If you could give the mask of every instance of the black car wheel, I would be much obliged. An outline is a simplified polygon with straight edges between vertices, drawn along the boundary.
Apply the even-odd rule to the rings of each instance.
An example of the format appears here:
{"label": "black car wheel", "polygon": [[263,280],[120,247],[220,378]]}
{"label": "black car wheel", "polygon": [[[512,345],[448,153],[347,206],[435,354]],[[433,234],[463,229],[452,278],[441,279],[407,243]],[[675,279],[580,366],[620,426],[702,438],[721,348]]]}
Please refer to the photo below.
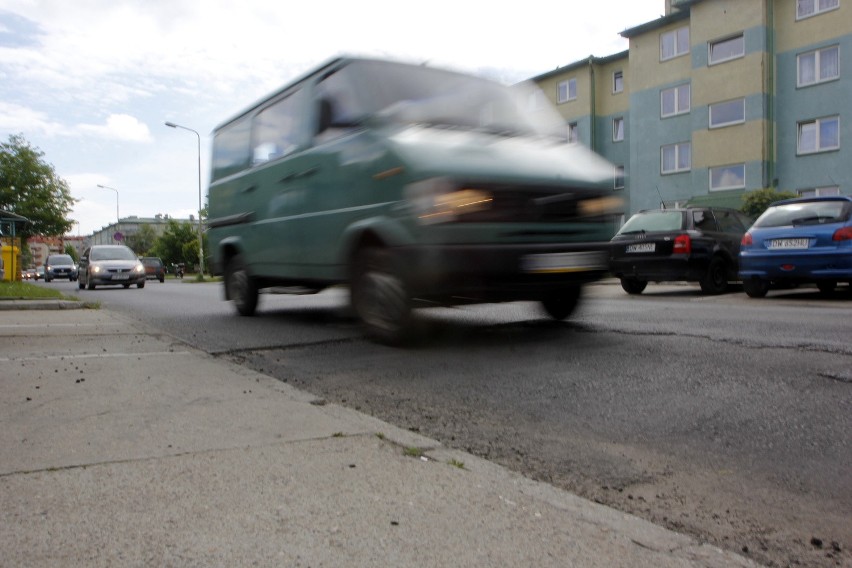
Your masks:
{"label": "black car wheel", "polygon": [[258,302],[258,290],[256,282],[249,272],[242,256],[238,254],[232,257],[228,262],[225,271],[225,281],[227,297],[233,302],[239,314],[245,316],[250,316],[255,313]]}
{"label": "black car wheel", "polygon": [[721,294],[727,291],[728,285],[728,268],[727,264],[723,258],[717,256],[712,259],[704,276],[699,282],[701,290],[704,294],[715,295]]}
{"label": "black car wheel", "polygon": [[623,290],[629,294],[633,295],[637,295],[642,293],[647,286],[648,282],[646,281],[630,278],[621,278],[620,280]]}
{"label": "black car wheel", "polygon": [[369,247],[360,250],[355,257],[352,271],[351,292],[351,303],[354,310],[363,323],[367,335],[372,339],[390,345],[398,345],[406,340],[410,331],[412,315],[411,299],[405,282],[397,268],[391,253],[385,248]]}
{"label": "black car wheel", "polygon": [[572,314],[578,305],[581,295],[581,285],[570,287],[558,292],[545,297],[541,302],[544,309],[550,317],[556,320],[564,320]]}
{"label": "black car wheel", "polygon": [[765,297],[769,289],[769,283],[764,280],[756,278],[743,280],[743,287],[747,295],[752,298],[761,298]]}

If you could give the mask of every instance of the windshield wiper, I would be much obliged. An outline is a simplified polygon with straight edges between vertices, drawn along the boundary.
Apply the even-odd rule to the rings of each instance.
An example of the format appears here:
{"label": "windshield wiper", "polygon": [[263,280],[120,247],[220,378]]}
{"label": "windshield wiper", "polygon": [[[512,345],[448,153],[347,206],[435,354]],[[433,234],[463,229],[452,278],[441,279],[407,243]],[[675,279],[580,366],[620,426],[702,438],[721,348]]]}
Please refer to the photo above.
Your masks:
{"label": "windshield wiper", "polygon": [[823,218],[819,216],[812,216],[810,217],[805,217],[793,219],[790,223],[794,226],[800,225],[819,224],[823,222],[822,220]]}

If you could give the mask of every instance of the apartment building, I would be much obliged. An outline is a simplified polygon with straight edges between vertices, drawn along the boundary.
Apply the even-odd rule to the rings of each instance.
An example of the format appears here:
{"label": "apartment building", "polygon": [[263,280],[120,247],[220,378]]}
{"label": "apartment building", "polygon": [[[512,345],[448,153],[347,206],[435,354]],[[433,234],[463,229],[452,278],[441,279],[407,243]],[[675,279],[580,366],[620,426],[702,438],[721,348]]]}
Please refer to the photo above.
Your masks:
{"label": "apartment building", "polygon": [[606,57],[591,57],[533,78],[565,118],[570,138],[586,144],[616,164],[614,187],[623,187],[630,211],[695,202],[739,206],[746,191],[769,187],[805,195],[852,194],[852,5],[852,0],[665,0],[665,16],[621,32],[629,41],[628,51]]}

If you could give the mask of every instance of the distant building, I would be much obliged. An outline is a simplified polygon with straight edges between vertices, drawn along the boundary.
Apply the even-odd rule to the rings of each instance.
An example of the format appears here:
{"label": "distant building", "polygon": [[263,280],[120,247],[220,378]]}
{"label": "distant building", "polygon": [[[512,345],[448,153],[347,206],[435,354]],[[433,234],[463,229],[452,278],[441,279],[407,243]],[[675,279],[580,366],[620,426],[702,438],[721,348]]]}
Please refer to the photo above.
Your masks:
{"label": "distant building", "polygon": [[[182,223],[190,223],[197,227],[196,221],[192,216],[188,219],[177,219],[159,214],[152,218],[142,218],[131,216],[120,219],[118,223],[113,223],[100,229],[89,236],[76,236],[50,237],[36,236],[28,239],[27,244],[31,252],[33,265],[37,267],[42,266],[48,255],[64,253],[67,245],[73,246],[79,257],[88,246],[98,244],[126,244],[127,238],[135,235],[143,225],[147,225],[152,227],[157,238],[163,234],[170,219]],[[116,239],[117,234],[120,234],[120,239]]]}
{"label": "distant building", "polygon": [[[120,219],[118,223],[113,223],[94,232],[90,238],[90,244],[94,245],[99,244],[114,244],[125,241],[127,237],[131,237],[137,233],[142,226],[146,225],[152,227],[158,237],[162,235],[168,225],[169,220],[173,220],[179,223],[190,223],[197,227],[197,223],[192,215],[189,219],[178,219],[159,214],[152,218],[142,218],[135,216],[131,216]],[[120,235],[120,240],[116,239],[116,235]]]}
{"label": "distant building", "polygon": [[621,32],[629,41],[628,51],[607,57],[591,57],[533,78],[562,114],[570,136],[594,149],[618,166],[613,177],[614,187],[623,188],[630,212],[691,201],[739,206],[745,192],[768,187],[810,195],[852,194],[852,106],[852,2],[838,0],[665,0],[665,16]]}

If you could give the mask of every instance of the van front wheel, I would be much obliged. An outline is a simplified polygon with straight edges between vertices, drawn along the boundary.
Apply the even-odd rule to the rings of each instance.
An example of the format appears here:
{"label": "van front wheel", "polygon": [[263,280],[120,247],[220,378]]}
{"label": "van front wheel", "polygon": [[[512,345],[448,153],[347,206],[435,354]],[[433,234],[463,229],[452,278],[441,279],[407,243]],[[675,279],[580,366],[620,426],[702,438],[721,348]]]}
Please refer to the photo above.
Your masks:
{"label": "van front wheel", "polygon": [[255,281],[248,271],[246,264],[241,255],[236,255],[227,262],[225,273],[225,277],[226,295],[234,304],[239,314],[245,316],[250,316],[254,314],[258,303],[258,289]]}
{"label": "van front wheel", "polygon": [[354,311],[362,321],[366,332],[370,338],[385,344],[396,345],[401,343],[405,340],[410,329],[412,310],[408,290],[391,253],[385,248],[369,247],[360,250],[355,256],[351,284],[351,301]]}

